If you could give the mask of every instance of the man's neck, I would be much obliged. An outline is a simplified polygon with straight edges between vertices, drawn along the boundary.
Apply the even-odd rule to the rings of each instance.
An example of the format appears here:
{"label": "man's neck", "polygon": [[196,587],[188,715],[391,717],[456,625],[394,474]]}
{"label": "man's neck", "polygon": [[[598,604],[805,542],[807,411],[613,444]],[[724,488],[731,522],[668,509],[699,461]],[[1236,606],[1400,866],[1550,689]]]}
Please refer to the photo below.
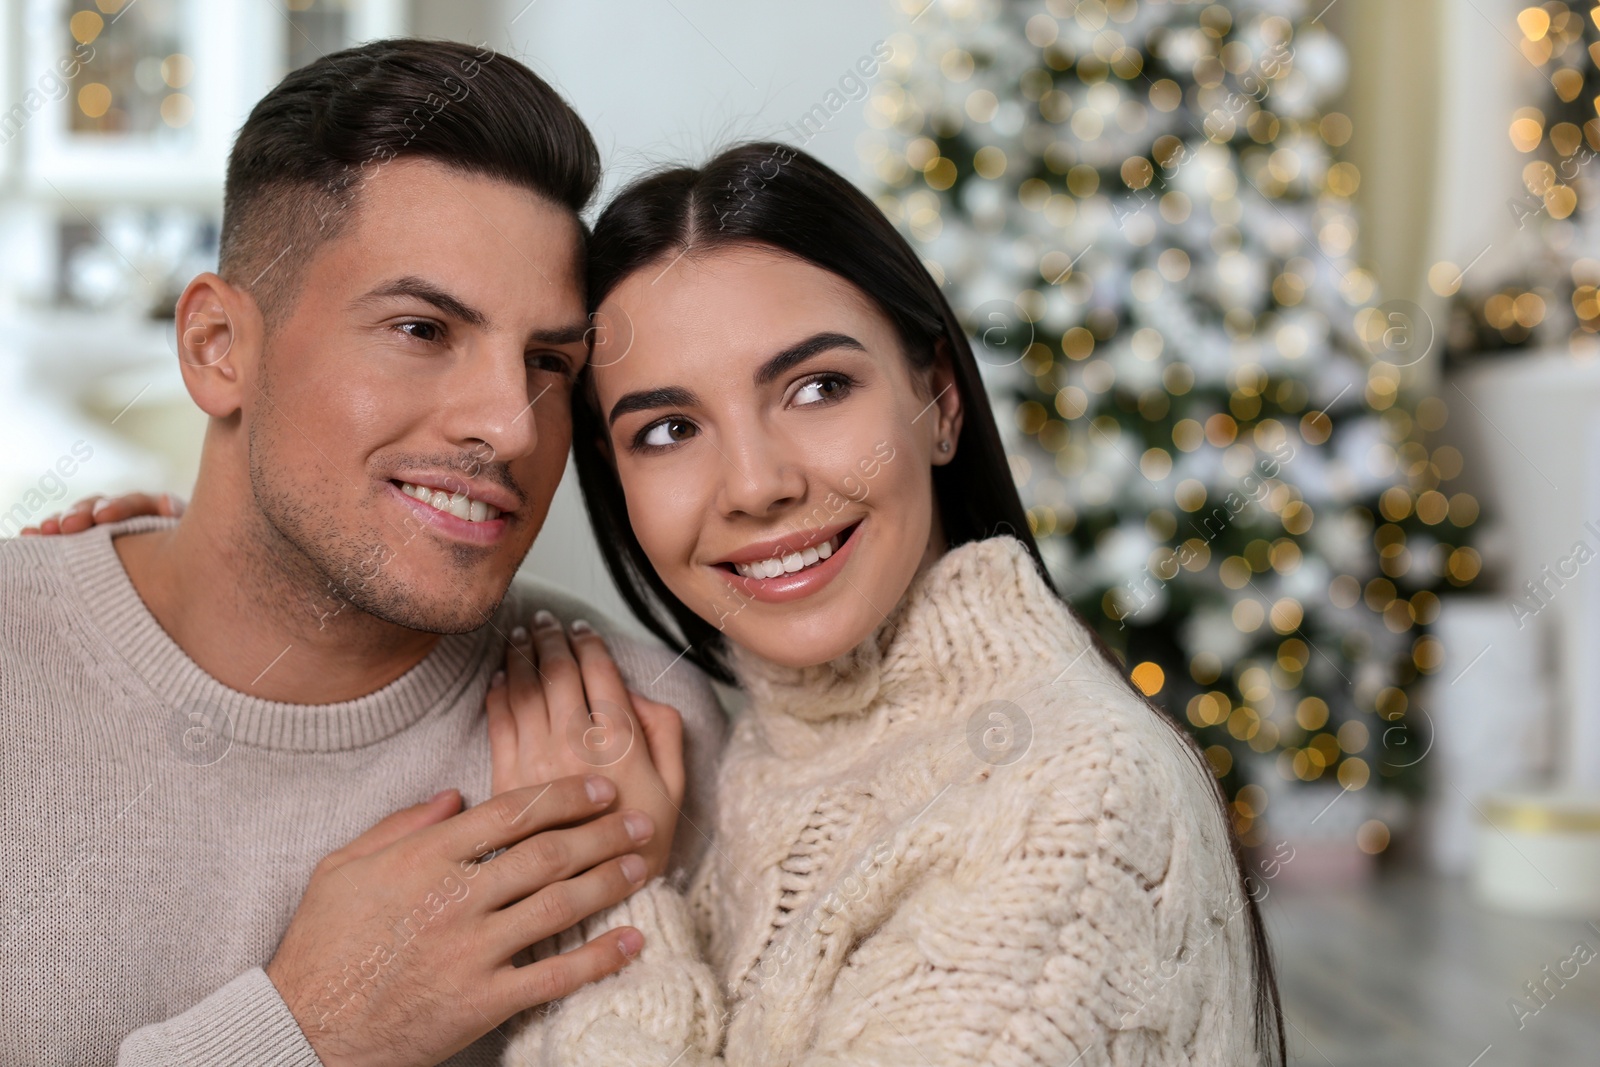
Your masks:
{"label": "man's neck", "polygon": [[329,603],[333,610],[315,611],[311,607],[329,598],[303,568],[298,575],[278,551],[263,550],[260,536],[232,508],[214,508],[199,487],[193,501],[176,527],[119,537],[113,543],[132,584],[159,624],[196,664],[222,684],[263,699],[294,704],[329,704],[355,699],[377,691],[422,661],[438,642],[438,636],[387,623],[347,603]]}

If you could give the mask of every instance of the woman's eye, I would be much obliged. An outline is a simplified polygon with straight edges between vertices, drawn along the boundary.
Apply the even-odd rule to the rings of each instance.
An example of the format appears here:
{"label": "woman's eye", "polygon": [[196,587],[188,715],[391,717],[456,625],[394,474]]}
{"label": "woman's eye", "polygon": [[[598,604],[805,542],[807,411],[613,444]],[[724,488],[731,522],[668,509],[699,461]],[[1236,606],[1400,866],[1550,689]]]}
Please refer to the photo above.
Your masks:
{"label": "woman's eye", "polygon": [[429,343],[437,342],[442,336],[442,330],[434,323],[415,321],[400,324],[398,328],[409,336],[417,340]]}
{"label": "woman's eye", "polygon": [[689,420],[678,418],[670,418],[661,421],[645,429],[638,439],[638,445],[648,448],[657,448],[668,447],[694,436],[697,428]]}
{"label": "woman's eye", "polygon": [[796,392],[793,402],[797,406],[839,399],[848,393],[850,381],[838,376],[830,375],[810,380],[802,384]]}

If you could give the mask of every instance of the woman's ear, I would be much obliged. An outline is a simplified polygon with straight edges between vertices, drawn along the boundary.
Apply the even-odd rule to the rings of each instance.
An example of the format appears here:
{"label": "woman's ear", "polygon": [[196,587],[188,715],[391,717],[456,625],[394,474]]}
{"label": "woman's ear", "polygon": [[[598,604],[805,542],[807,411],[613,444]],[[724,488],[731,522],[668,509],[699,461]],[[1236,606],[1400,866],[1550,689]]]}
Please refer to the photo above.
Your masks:
{"label": "woman's ear", "polygon": [[931,422],[933,435],[932,462],[935,466],[947,464],[956,455],[963,420],[962,395],[958,386],[954,360],[947,341],[942,338],[936,344],[933,364],[929,373],[929,382],[933,399],[931,405],[937,417]]}
{"label": "woman's ear", "polygon": [[258,354],[263,333],[262,316],[252,296],[209,271],[194,278],[185,289],[176,306],[177,350],[185,385],[197,405],[209,415],[225,419],[238,412],[242,406],[244,373]]}

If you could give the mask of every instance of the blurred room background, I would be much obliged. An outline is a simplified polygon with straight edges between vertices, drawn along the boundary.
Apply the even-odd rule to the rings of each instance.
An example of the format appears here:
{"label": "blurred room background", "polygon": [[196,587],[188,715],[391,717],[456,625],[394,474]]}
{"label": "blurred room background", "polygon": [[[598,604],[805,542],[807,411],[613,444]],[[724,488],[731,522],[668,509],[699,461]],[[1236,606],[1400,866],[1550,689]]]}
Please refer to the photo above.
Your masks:
{"label": "blurred room background", "polygon": [[[190,276],[214,267],[224,165],[232,134],[256,99],[296,65],[371,37],[410,33],[481,43],[518,57],[558,87],[592,126],[606,159],[606,193],[642,170],[755,136],[801,145],[866,188],[914,241],[973,330],[1033,525],[1059,584],[1124,655],[1135,683],[1194,732],[1228,796],[1275,943],[1297,1063],[1499,1066],[1593,1062],[1600,1036],[1600,757],[1600,511],[1600,24],[1592,0],[1531,4],[1510,0],[813,0],[4,0],[0,44],[0,538],[90,492],[189,490],[204,426],[177,373],[172,305]],[[568,479],[525,568],[628,619],[595,551],[574,480]]]}

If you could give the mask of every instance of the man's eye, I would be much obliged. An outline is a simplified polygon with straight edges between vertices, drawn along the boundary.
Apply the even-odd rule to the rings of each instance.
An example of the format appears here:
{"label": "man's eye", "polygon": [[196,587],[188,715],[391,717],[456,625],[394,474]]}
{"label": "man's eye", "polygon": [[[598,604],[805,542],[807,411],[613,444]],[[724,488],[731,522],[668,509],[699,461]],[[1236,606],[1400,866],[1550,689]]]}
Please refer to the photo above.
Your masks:
{"label": "man's eye", "polygon": [[524,358],[528,369],[563,375],[569,375],[571,366],[566,357],[557,353],[545,353],[530,353]]}
{"label": "man's eye", "polygon": [[442,336],[442,330],[436,324],[422,321],[401,323],[398,328],[409,336],[417,340],[429,343],[437,342]]}
{"label": "man's eye", "polygon": [[668,447],[694,436],[698,429],[689,420],[678,418],[670,418],[661,421],[645,429],[638,438],[638,445],[648,448],[657,448]]}

